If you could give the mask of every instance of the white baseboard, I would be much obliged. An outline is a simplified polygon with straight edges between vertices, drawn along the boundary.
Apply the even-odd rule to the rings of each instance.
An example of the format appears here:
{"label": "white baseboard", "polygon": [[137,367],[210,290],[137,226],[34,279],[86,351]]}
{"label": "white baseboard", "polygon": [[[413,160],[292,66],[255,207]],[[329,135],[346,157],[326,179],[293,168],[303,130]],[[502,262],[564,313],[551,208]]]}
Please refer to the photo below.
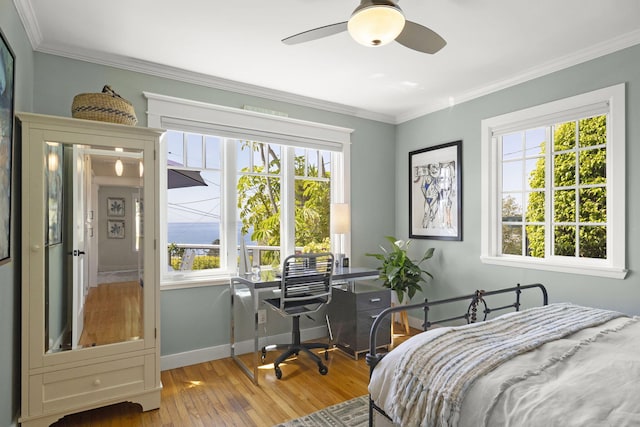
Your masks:
{"label": "white baseboard", "polygon": [[420,318],[409,316],[408,317],[410,327],[415,328],[421,330],[423,329],[423,326],[424,318]]}
{"label": "white baseboard", "polygon": [[[230,344],[223,345],[193,350],[185,352],[161,356],[160,361],[160,366],[162,371],[224,358],[230,357]],[[303,341],[323,338],[327,338],[327,330],[326,326],[317,326],[319,327],[308,328],[301,331],[301,338]],[[260,338],[259,343],[260,346],[276,343],[283,343],[290,342],[291,338],[291,332]],[[236,354],[244,354],[253,352],[253,340],[251,339],[236,343]]]}

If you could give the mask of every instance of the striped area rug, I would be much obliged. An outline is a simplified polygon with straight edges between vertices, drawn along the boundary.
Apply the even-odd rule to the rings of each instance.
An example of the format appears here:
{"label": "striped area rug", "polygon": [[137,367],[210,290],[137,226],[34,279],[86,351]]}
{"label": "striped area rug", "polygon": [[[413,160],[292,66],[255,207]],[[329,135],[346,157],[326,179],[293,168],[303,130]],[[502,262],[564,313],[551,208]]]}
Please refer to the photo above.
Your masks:
{"label": "striped area rug", "polygon": [[320,426],[343,427],[363,427],[368,426],[368,396],[364,395],[323,409],[303,417],[285,422],[273,427],[315,427]]}

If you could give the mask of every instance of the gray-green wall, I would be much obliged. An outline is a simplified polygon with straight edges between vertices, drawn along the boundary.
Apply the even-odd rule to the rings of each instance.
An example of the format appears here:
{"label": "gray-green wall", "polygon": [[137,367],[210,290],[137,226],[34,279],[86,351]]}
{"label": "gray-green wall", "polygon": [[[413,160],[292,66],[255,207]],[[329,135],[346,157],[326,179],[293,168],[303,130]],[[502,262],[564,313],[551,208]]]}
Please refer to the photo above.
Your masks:
{"label": "gray-green wall", "polygon": [[[146,125],[146,101],[141,92],[147,91],[240,108],[245,104],[285,112],[292,118],[314,121],[353,129],[351,152],[351,168],[352,182],[351,199],[354,218],[352,244],[353,262],[360,265],[371,264],[372,260],[365,258],[362,254],[375,247],[382,235],[392,233],[394,225],[394,208],[383,195],[393,194],[394,184],[392,166],[389,162],[395,155],[395,126],[338,114],[213,89],[50,55],[37,53],[35,57],[35,113],[69,116],[72,99],[77,93],[99,91],[106,83],[134,104],[141,126]],[[229,344],[229,314],[228,291],[226,285],[214,287],[163,291],[161,297],[161,354],[166,355]]]}
{"label": "gray-green wall", "polygon": [[[413,248],[415,254],[431,246],[437,248],[436,257],[427,265],[437,278],[425,292],[431,298],[486,288],[537,281],[547,284],[553,301],[570,300],[575,302],[619,309],[632,313],[639,313],[640,285],[637,273],[640,230],[635,223],[640,207],[640,198],[634,191],[640,178],[640,170],[634,168],[634,159],[639,159],[640,123],[637,119],[640,107],[640,47],[635,47],[523,84],[395,126],[358,118],[210,88],[44,54],[33,53],[11,0],[0,0],[0,26],[17,55],[16,110],[70,117],[70,107],[74,94],[98,91],[107,83],[134,103],[142,127],[146,125],[145,106],[142,90],[241,108],[245,104],[285,112],[291,117],[353,128],[351,169],[352,231],[352,264],[374,266],[373,260],[364,256],[364,252],[375,251],[385,235],[394,234],[402,239],[408,237],[408,186],[407,155],[412,150],[459,139],[463,140],[463,175],[464,240],[459,243],[416,239]],[[614,280],[484,265],[479,261],[480,243],[479,217],[480,201],[480,119],[618,83],[627,81],[627,233],[627,263],[631,271],[626,280]],[[221,285],[201,288],[163,291],[161,299],[162,351],[163,356],[228,344],[228,290]],[[19,196],[14,199],[12,262],[0,267],[0,339],[10,344],[0,348],[0,425],[11,425],[19,408],[20,326],[19,291],[20,287]],[[19,179],[14,179],[14,190],[19,189]]]}
{"label": "gray-green wall", "polygon": [[[20,235],[20,186],[17,178],[20,173],[19,167],[13,167],[12,194],[13,195],[11,234],[11,262],[0,265],[0,342],[4,343],[0,347],[0,425],[9,426],[15,423],[20,404],[20,314],[20,255],[21,247],[19,243]],[[11,47],[16,57],[15,65],[16,69],[15,106],[17,110],[29,111],[33,108],[34,56],[26,34],[11,0],[0,0],[0,28]],[[14,151],[18,154],[18,147],[15,143]],[[13,160],[19,160],[18,155]]]}
{"label": "gray-green wall", "polygon": [[[455,140],[463,139],[463,217],[464,241],[458,242],[423,240],[414,242],[416,254],[430,246],[437,247],[435,259],[431,264],[436,280],[427,292],[429,298],[440,297],[472,292],[476,289],[491,289],[521,283],[541,282],[547,286],[552,301],[565,301],[614,309],[635,314],[640,313],[640,276],[636,273],[640,265],[640,228],[638,224],[640,205],[640,194],[638,190],[640,171],[636,164],[640,158],[640,45],[510,88],[403,123],[397,127],[397,145],[395,171],[396,235],[408,236],[408,176],[407,165],[409,151]],[[481,195],[480,176],[481,134],[480,123],[482,119],[609,86],[626,81],[626,122],[627,142],[626,147],[627,195],[626,202],[627,228],[626,250],[629,273],[625,280],[618,280],[481,264],[480,258],[480,217]]]}

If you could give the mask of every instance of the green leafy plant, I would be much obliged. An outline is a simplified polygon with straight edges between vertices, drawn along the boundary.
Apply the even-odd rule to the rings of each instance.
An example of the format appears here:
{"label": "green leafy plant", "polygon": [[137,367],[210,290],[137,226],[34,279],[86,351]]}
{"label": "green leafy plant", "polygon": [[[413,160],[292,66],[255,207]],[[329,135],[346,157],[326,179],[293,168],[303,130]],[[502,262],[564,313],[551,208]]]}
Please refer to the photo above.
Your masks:
{"label": "green leafy plant", "polygon": [[410,259],[407,253],[411,240],[403,241],[391,236],[384,236],[393,245],[390,251],[381,246],[383,253],[367,253],[364,255],[374,257],[382,262],[382,265],[377,268],[380,270],[380,278],[384,281],[383,286],[387,287],[396,292],[399,301],[401,304],[406,293],[410,300],[418,290],[423,290],[419,282],[425,282],[424,274],[432,278],[434,277],[428,272],[420,267],[421,263],[429,259],[433,256],[434,248],[429,248],[425,253],[420,261],[416,262]]}
{"label": "green leafy plant", "polygon": [[302,249],[302,253],[313,253],[330,252],[330,241],[329,237],[325,237],[321,242],[311,242],[304,245]]}

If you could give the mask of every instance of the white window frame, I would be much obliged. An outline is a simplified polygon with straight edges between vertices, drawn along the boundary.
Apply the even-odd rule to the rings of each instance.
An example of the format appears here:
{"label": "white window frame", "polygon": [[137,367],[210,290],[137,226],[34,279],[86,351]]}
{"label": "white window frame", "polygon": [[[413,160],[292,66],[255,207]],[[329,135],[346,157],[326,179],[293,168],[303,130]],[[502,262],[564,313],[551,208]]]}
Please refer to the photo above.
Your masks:
{"label": "white window frame", "polygon": [[[217,136],[283,145],[283,161],[287,162],[293,150],[284,147],[300,147],[333,151],[332,160],[331,203],[350,203],[350,139],[353,129],[307,121],[271,114],[201,102],[147,92],[142,92],[147,99],[147,123],[149,127],[199,133]],[[237,273],[236,257],[238,250],[236,243],[236,200],[228,200],[236,197],[235,192],[227,192],[227,197],[223,202],[220,224],[221,234],[227,243],[224,254],[221,250],[221,268],[215,273],[210,271],[169,274],[162,272],[161,285],[163,289],[220,284],[228,284],[229,278]],[[289,203],[290,210],[282,213],[281,250],[283,254],[294,253],[294,231],[292,225],[294,212],[293,203]],[[167,178],[166,173],[160,173],[159,185],[160,223],[160,235],[157,245],[167,245],[167,226],[166,201]],[[222,186],[229,182],[236,182],[237,176],[235,150],[226,150],[223,161]],[[166,148],[161,146],[159,156],[160,171],[166,163]],[[350,232],[343,242],[346,254],[350,253]],[[161,265],[168,265],[168,251],[161,251]],[[292,189],[284,189],[282,198],[295,198]],[[332,247],[336,239],[332,236]]]}
{"label": "white window frame", "polygon": [[[626,118],[625,99],[625,83],[616,85],[560,100],[490,118],[481,121],[481,262],[488,264],[622,279],[626,278],[626,213],[625,202],[626,192],[625,153],[626,145],[625,122]],[[502,164],[496,135],[575,119],[581,114],[603,109],[607,115],[607,161],[606,168],[607,180],[606,184],[607,200],[607,258],[602,260],[552,256],[541,258],[501,254],[501,225],[500,221],[501,203],[500,173]],[[547,226],[551,217],[547,216]]]}

